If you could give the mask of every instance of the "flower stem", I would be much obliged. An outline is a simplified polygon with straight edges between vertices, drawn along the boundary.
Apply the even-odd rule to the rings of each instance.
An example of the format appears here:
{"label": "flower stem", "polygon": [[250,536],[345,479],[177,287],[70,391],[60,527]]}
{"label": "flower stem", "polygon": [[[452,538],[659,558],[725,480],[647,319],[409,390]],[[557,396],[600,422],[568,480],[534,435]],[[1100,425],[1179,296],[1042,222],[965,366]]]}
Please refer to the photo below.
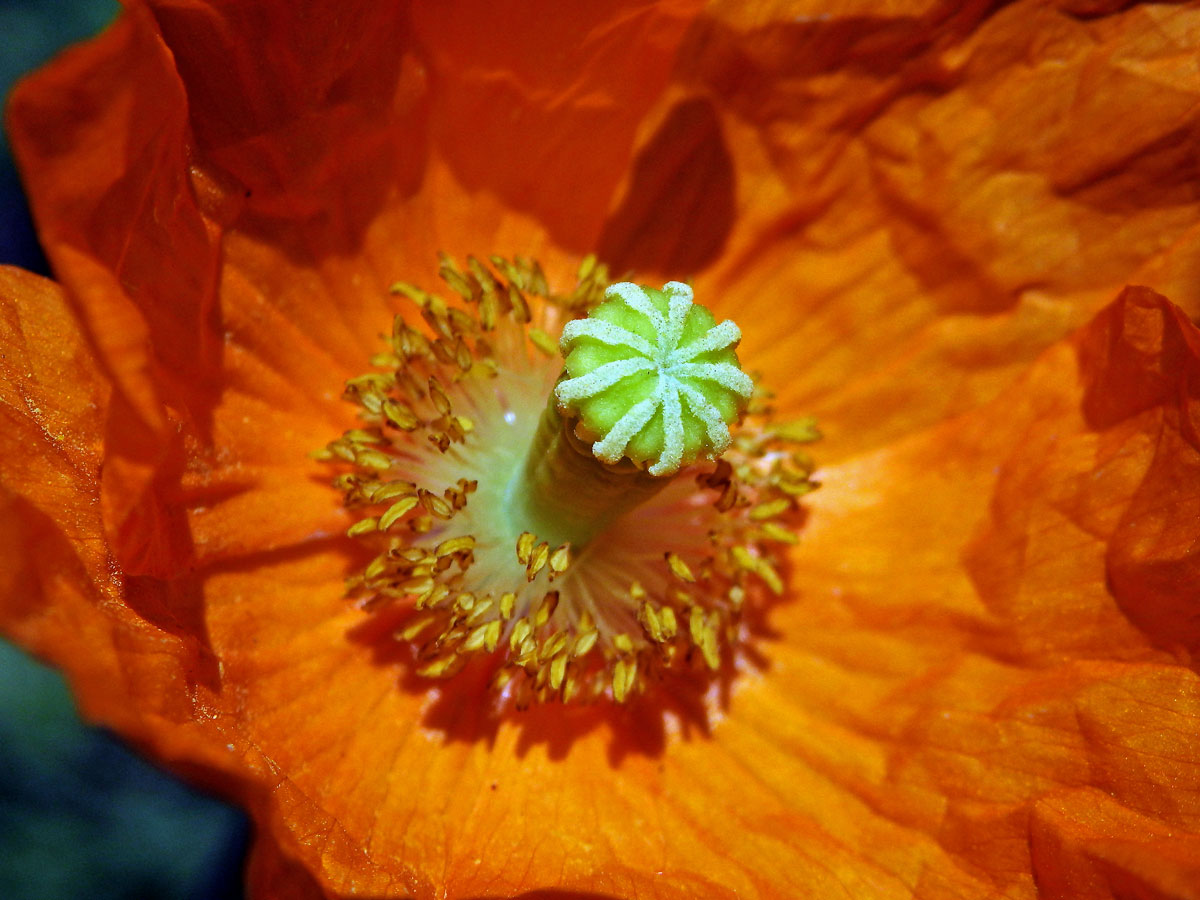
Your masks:
{"label": "flower stem", "polygon": [[576,549],[581,548],[619,517],[647,500],[671,481],[671,477],[653,476],[626,459],[615,465],[604,463],[594,457],[587,444],[580,441],[558,411],[555,399],[551,397],[541,417],[524,464],[517,470],[508,490],[510,516],[518,531],[530,531],[553,546],[569,543]]}

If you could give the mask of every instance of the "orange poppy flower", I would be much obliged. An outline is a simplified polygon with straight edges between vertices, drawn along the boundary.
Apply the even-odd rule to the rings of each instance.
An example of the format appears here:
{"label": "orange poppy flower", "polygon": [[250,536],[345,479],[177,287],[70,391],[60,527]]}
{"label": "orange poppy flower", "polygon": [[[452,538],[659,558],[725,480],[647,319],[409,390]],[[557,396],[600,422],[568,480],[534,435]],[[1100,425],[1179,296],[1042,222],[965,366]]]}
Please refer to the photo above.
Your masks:
{"label": "orange poppy flower", "polygon": [[[67,672],[84,711],[178,771],[222,790],[248,808],[259,827],[249,878],[258,896],[477,897],[1200,897],[1200,623],[1200,384],[1198,175],[1200,9],[1195,6],[1023,0],[1010,3],[520,4],[144,0],[101,37],[66,54],[15,93],[8,123],[58,285],[12,269],[2,272],[4,630]],[[819,480],[786,570],[786,598],[765,611],[764,632],[703,711],[679,709],[652,692],[626,703],[544,704],[499,714],[474,668],[437,683],[413,677],[379,617],[347,600],[342,580],[362,561],[327,466],[310,455],[355,423],[341,386],[364,369],[401,305],[387,290],[396,278],[432,289],[439,252],[537,256],[560,286],[588,252],[646,282],[693,277],[697,296],[742,325],[741,358],[774,389],[780,414],[816,413],[823,427]]]}

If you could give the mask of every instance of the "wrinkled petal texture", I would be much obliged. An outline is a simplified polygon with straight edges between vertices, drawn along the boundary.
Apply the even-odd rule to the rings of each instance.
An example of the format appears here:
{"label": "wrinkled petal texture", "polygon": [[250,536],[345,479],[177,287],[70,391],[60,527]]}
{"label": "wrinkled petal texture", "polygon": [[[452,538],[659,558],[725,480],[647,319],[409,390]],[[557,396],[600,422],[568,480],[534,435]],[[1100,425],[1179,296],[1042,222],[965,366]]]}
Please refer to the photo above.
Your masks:
{"label": "wrinkled petal texture", "polygon": [[[265,2],[137,1],[101,39],[71,51],[16,92],[9,120],[43,239],[63,289],[11,270],[2,272],[4,629],[69,672],[84,709],[176,767],[239,798],[261,826],[249,878],[262,896],[551,897],[554,890],[622,897],[1200,897],[1200,618],[1200,400],[1200,204],[1199,11],[1194,4],[1047,3],[469,3]],[[745,673],[709,732],[675,712],[542,709],[496,724],[467,673],[436,692],[411,681],[341,590],[353,553],[341,536],[348,521],[308,453],[352,423],[340,387],[376,349],[394,311],[386,285],[399,278],[431,285],[438,252],[539,256],[559,279],[589,250],[646,279],[695,277],[697,295],[744,327],[743,352],[790,412],[816,412],[824,429],[822,482],[789,572],[793,596],[772,613],[762,669]]]}

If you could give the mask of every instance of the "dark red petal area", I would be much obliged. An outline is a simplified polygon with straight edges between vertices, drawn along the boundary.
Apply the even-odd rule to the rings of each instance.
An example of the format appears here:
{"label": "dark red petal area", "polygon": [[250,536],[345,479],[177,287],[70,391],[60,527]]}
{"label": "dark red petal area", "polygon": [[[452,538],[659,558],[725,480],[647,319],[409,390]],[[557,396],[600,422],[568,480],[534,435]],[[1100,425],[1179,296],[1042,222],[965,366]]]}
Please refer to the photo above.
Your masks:
{"label": "dark red petal area", "polygon": [[467,190],[497,193],[506,208],[543,222],[557,244],[578,255],[593,252],[617,187],[627,175],[635,143],[647,113],[667,85],[681,40],[699,9],[699,2],[633,3],[616,0],[567,5],[550,0],[503,0],[487,4],[451,3],[417,4],[412,12],[418,38],[427,52],[436,92],[430,123],[436,152]]}
{"label": "dark red petal area", "polygon": [[1200,657],[1200,546],[1193,526],[1200,518],[1200,395],[1200,337],[1179,309],[1164,307],[1150,291],[1127,291],[1122,303],[1106,311],[1097,321],[1088,340],[1081,345],[1081,355],[1098,372],[1088,384],[1084,406],[1090,422],[1104,428],[1158,409],[1151,462],[1119,524],[1105,556],[1110,587],[1124,614],[1156,644],[1195,668]]}

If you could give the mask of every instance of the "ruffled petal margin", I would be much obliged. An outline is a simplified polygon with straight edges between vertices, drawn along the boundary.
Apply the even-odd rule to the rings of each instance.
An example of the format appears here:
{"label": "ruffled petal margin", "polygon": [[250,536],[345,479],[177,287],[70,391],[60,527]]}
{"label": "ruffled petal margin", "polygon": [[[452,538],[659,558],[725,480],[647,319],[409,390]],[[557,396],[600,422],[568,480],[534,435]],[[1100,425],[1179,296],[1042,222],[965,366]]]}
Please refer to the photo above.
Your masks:
{"label": "ruffled petal margin", "polygon": [[[1195,78],[1192,6],[1106,10],[1016,2],[998,10],[919,3],[815,18],[731,3],[690,20],[687,5],[581,21],[594,54],[586,78],[510,65],[522,47],[457,41],[453,10],[406,16],[339,1],[340,40],[315,39],[277,7],[174,1],[131,8],[101,40],[68,55],[16,96],[11,122],[48,251],[70,296],[23,273],[3,272],[4,433],[5,630],[69,672],[86,713],[247,805],[262,830],[251,878],[265,892],[472,897],[569,890],[629,897],[700,896],[1193,896],[1200,796],[1197,681],[1197,331],[1183,312],[1146,289],[1129,289],[1078,334],[1031,359],[1110,299],[1115,285],[1142,275],[1196,309]],[[497,725],[468,681],[434,691],[411,681],[342,596],[344,522],[305,454],[347,423],[335,394],[387,326],[386,283],[428,272],[437,249],[562,255],[598,243],[612,260],[699,281],[721,311],[747,322],[747,349],[791,408],[816,408],[830,433],[828,466],[790,576],[796,597],[776,611],[763,671],[747,672],[711,731],[643,705],[619,712],[542,710]],[[497,97],[564,139],[554,159],[587,154],[595,181],[561,214],[575,172],[561,163],[532,191],[511,173],[521,142],[455,141],[492,115]],[[279,26],[295,30],[296,57],[279,64],[242,44]],[[653,64],[633,96],[620,89],[647,54]]]}

